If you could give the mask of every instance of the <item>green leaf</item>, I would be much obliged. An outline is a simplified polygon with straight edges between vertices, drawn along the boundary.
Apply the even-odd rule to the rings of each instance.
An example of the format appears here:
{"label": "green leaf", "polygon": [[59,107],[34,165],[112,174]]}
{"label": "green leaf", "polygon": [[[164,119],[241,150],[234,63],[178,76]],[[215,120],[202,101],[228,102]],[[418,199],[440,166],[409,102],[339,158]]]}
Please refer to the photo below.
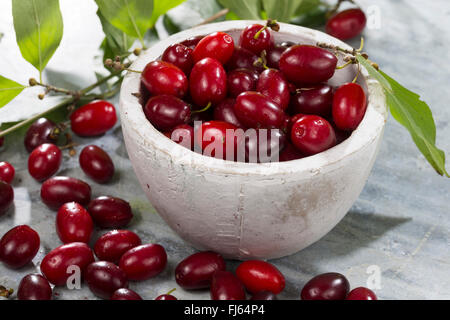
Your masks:
{"label": "green leaf", "polygon": [[163,20],[163,24],[165,29],[170,35],[178,32],[182,30],[176,25],[174,23],[170,18],[168,15],[164,15]]}
{"label": "green leaf", "polygon": [[309,12],[317,8],[322,4],[321,0],[303,0],[299,6],[298,6],[294,15],[301,15]]}
{"label": "green leaf", "polygon": [[95,0],[101,13],[110,24],[131,36],[138,38],[142,41],[145,33],[151,26],[151,20],[153,9],[153,0]]}
{"label": "green leaf", "polygon": [[298,25],[305,26],[303,27],[316,28],[323,27],[323,25],[325,25],[327,18],[326,19],[327,10],[321,7],[317,7],[307,11],[300,15],[293,18],[290,22],[291,23]]}
{"label": "green leaf", "polygon": [[261,0],[218,0],[219,3],[224,7],[235,13],[239,17],[242,19],[248,19],[257,20],[261,19],[261,11],[262,9]]}
{"label": "green leaf", "polygon": [[109,58],[113,59],[114,57],[122,55],[126,53],[130,48],[133,44],[136,38],[132,37],[128,35],[122,31],[116,28],[108,22],[98,9],[97,14],[102,24],[102,28],[105,34],[105,39],[101,46],[104,51],[104,59]]}
{"label": "green leaf", "polygon": [[358,54],[357,59],[367,70],[372,77],[379,81],[385,92],[388,106],[393,117],[409,131],[413,140],[418,148],[438,174],[450,177],[445,167],[445,153],[436,147],[436,129],[434,120],[430,108],[424,101],[420,100],[420,96],[404,87],[382,71],[378,71],[364,58]]}
{"label": "green leaf", "polygon": [[2,76],[0,76],[0,108],[1,108],[7,104],[19,94],[26,87],[12,80],[6,78]]}
{"label": "green leaf", "polygon": [[303,0],[262,0],[262,3],[265,10],[268,18],[276,20],[282,22],[289,22],[294,15],[297,9],[301,4]]}
{"label": "green leaf", "polygon": [[165,14],[168,11],[184,2],[186,0],[173,0],[169,1],[165,0],[156,0],[154,4],[153,12],[150,21],[150,28],[154,26],[160,16]]}
{"label": "green leaf", "polygon": [[63,23],[58,0],[12,0],[12,6],[13,20],[17,43],[20,49],[22,56],[42,73],[43,70],[59,45],[63,34]]}

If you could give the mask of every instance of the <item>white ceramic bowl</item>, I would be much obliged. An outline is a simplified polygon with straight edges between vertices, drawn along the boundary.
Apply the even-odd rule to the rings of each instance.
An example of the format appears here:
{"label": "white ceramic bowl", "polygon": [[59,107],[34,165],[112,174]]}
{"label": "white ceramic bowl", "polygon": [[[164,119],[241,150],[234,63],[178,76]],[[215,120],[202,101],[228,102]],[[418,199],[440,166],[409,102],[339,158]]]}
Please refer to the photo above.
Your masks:
{"label": "white ceramic bowl", "polygon": [[[368,108],[362,123],[344,142],[322,153],[302,159],[282,163],[250,164],[220,160],[195,153],[173,142],[158,131],[147,121],[137,98],[132,95],[140,90],[140,74],[129,73],[123,81],[120,97],[120,110],[123,133],[127,150],[136,174],[149,200],[168,225],[184,239],[200,250],[213,250],[229,258],[244,260],[252,258],[269,259],[290,255],[308,246],[328,233],[344,216],[362,191],[377,155],[387,115],[384,96],[378,82],[369,78],[364,68],[359,80],[368,93]],[[198,27],[178,33],[165,40],[159,42],[142,54],[130,68],[141,71],[148,62],[157,59],[168,46],[193,36],[204,35],[217,31],[224,31],[232,35],[237,42],[240,30],[256,21],[228,21]],[[281,24],[280,32],[275,34],[277,42],[288,41],[307,43],[325,42],[347,47],[344,43],[323,33],[294,25]],[[355,68],[351,67],[336,72],[330,83],[335,85],[351,81],[355,73]]]}

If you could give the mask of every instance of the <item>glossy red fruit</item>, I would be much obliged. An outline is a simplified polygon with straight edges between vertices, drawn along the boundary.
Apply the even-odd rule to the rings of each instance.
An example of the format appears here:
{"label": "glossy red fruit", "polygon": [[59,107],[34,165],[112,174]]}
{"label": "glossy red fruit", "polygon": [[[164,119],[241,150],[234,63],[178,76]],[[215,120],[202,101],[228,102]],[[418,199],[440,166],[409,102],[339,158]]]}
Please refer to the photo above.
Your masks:
{"label": "glossy red fruit", "polygon": [[348,280],[342,274],[336,273],[324,273],[313,278],[305,284],[301,292],[301,300],[344,300],[348,294],[350,286]]}
{"label": "glossy red fruit", "polygon": [[195,63],[207,57],[217,59],[220,63],[224,64],[230,59],[233,53],[234,49],[234,43],[233,38],[229,35],[223,32],[215,32],[206,36],[198,42],[193,52],[193,56]]}
{"label": "glossy red fruit", "polygon": [[300,159],[305,157],[299,150],[294,147],[291,143],[287,142],[284,148],[281,152],[279,156],[279,161],[282,162],[290,161]]}
{"label": "glossy red fruit", "polygon": [[222,121],[227,122],[236,126],[236,127],[243,128],[243,126],[236,116],[234,110],[235,99],[229,98],[224,100],[220,103],[214,109],[214,117],[213,115],[214,120]]}
{"label": "glossy red fruit", "polygon": [[254,24],[246,27],[241,33],[239,41],[239,45],[244,48],[253,52],[254,54],[259,55],[261,51],[270,49],[273,45],[274,40],[269,29],[265,29],[259,33],[256,39],[255,37],[258,32],[265,27],[259,24]]}
{"label": "glossy red fruit", "polygon": [[278,70],[272,69],[268,69],[260,74],[259,79],[257,85],[257,91],[271,99],[274,102],[283,110],[286,110],[289,105],[290,97],[290,92],[288,83],[286,79],[282,73]]}
{"label": "glossy red fruit", "polygon": [[72,131],[79,136],[86,137],[96,136],[101,135],[112,128],[117,123],[117,117],[115,107],[109,102],[103,100],[99,100],[88,103],[73,112],[70,117]]}
{"label": "glossy red fruit", "polygon": [[42,184],[40,193],[42,201],[50,208],[57,210],[64,204],[68,202],[76,202],[84,206],[88,204],[91,198],[91,189],[89,185],[83,181],[71,177],[57,176],[47,180]]}
{"label": "glossy red fruit", "polygon": [[257,85],[257,81],[251,71],[247,69],[237,69],[228,73],[227,80],[228,96],[235,98],[240,94],[247,91],[254,91]]}
{"label": "glossy red fruit", "polygon": [[10,163],[6,162],[0,162],[0,180],[9,184],[13,181],[15,174],[15,170],[13,166]]}
{"label": "glossy red fruit", "polygon": [[204,36],[203,35],[197,36],[191,37],[179,43],[181,44],[192,49],[194,49],[196,45],[200,42],[200,40],[204,38]]}
{"label": "glossy red fruit", "polygon": [[108,153],[101,148],[97,146],[93,145],[88,146],[84,147],[80,154],[79,159],[80,166],[84,173],[88,176],[95,181],[99,183],[105,183],[111,180],[114,174],[115,170],[114,164]]}
{"label": "glossy red fruit", "polygon": [[141,80],[144,85],[152,95],[172,95],[181,98],[183,98],[187,92],[188,88],[188,79],[182,70],[170,63],[163,61],[154,61],[147,64],[142,73]]}
{"label": "glossy red fruit", "polygon": [[212,276],[218,271],[225,271],[226,267],[225,261],[220,254],[210,251],[206,251],[193,254],[181,261],[177,266],[175,270],[175,278],[178,285],[187,290],[209,288],[211,283]]}
{"label": "glossy red fruit", "polygon": [[332,109],[333,120],[338,129],[345,130],[355,130],[364,117],[367,107],[366,96],[364,91],[361,86],[355,83],[347,83],[337,89],[334,95]]}
{"label": "glossy red fruit", "polygon": [[83,274],[86,267],[95,260],[92,250],[88,246],[87,244],[79,242],[75,242],[73,243],[65,244],[54,249],[47,254],[42,261],[40,267],[43,274],[51,283],[58,286],[62,286],[66,284],[68,278],[75,272],[72,266],[77,266]]}
{"label": "glossy red fruit", "polygon": [[167,294],[162,294],[164,295],[161,295],[154,299],[157,300],[178,300],[175,296]]}
{"label": "glossy red fruit", "polygon": [[191,126],[187,124],[177,125],[171,132],[168,132],[168,137],[173,141],[191,150],[193,150],[194,144],[194,128]]}
{"label": "glossy red fruit", "polygon": [[46,143],[39,146],[33,150],[28,159],[28,170],[31,176],[38,181],[42,181],[47,179],[54,175],[59,169],[62,161],[62,153],[60,149],[55,145]]}
{"label": "glossy red fruit", "polygon": [[226,271],[218,271],[213,275],[211,283],[210,294],[212,300],[245,300],[246,296],[244,287],[241,282],[233,273]]}
{"label": "glossy red fruit", "polygon": [[377,300],[377,297],[375,293],[371,290],[367,288],[363,287],[359,287],[349,291],[351,292],[347,295],[346,300]]}
{"label": "glossy red fruit", "polygon": [[19,225],[8,231],[0,240],[0,261],[9,267],[14,269],[18,269],[26,265],[34,258],[38,251],[40,246],[40,238],[37,232],[28,226],[26,225]]}
{"label": "glossy red fruit", "polygon": [[13,203],[14,197],[14,193],[13,189],[8,183],[1,181],[0,182],[0,216],[1,216],[7,212]]}
{"label": "glossy red fruit", "polygon": [[227,91],[227,76],[225,71],[220,62],[211,58],[204,58],[196,63],[193,68],[190,75],[190,93],[193,100],[198,106],[205,107],[209,103],[216,105],[225,98]]}
{"label": "glossy red fruit", "polygon": [[[236,157],[239,144],[243,141],[241,135],[233,135],[238,128],[232,124],[221,121],[209,121],[203,123],[199,129],[195,133],[195,143],[200,146],[203,152],[203,155],[213,157],[220,159],[234,160]],[[232,138],[231,141],[228,137]]]}
{"label": "glossy red fruit", "polygon": [[111,262],[105,261],[99,261],[91,263],[87,266],[85,270],[84,277],[88,285],[90,290],[98,297],[105,299],[110,299],[116,290],[128,287],[128,281],[125,274],[118,266]]}
{"label": "glossy red fruit", "polygon": [[267,262],[259,260],[248,260],[240,264],[236,270],[236,275],[244,285],[249,292],[254,293],[262,291],[269,291],[275,294],[279,294],[285,287],[285,279],[281,272],[273,265]]}
{"label": "glossy red fruit", "polygon": [[321,84],[317,85],[298,89],[295,95],[291,99],[290,107],[290,111],[294,114],[302,113],[303,114],[313,114],[318,115],[324,117],[329,117],[331,114],[331,109],[333,98],[333,89],[330,85],[326,84]]}
{"label": "glossy red fruit", "polygon": [[236,116],[243,125],[249,128],[281,128],[284,121],[285,115],[284,111],[275,104],[271,99],[260,93],[256,92],[245,92],[237,97],[234,109]]}
{"label": "glossy red fruit", "polygon": [[282,130],[276,129],[256,129],[253,133],[249,130],[246,131],[245,152],[245,162],[256,163],[279,162],[279,153],[284,147],[287,141],[286,134]]}
{"label": "glossy red fruit", "polygon": [[91,217],[87,211],[79,204],[75,202],[69,202],[60,207],[57,214],[56,221],[56,230],[60,239],[63,243],[80,242],[88,243],[92,234],[94,225]]}
{"label": "glossy red fruit", "polygon": [[364,30],[367,21],[366,16],[362,10],[354,8],[342,11],[334,15],[327,21],[326,28],[326,32],[331,35],[339,39],[344,40],[350,39],[359,35]]}
{"label": "glossy red fruit", "polygon": [[100,260],[113,262],[118,263],[123,254],[129,250],[140,245],[141,245],[141,240],[137,234],[131,231],[127,230],[113,230],[106,233],[99,238],[96,242],[94,246],[94,251],[96,255]]}
{"label": "glossy red fruit", "polygon": [[127,288],[120,288],[115,291],[111,297],[110,301],[111,300],[143,300],[141,296],[132,290]]}
{"label": "glossy red fruit", "polygon": [[279,64],[280,69],[289,81],[293,82],[300,86],[304,84],[316,84],[327,81],[329,79],[334,75],[336,67],[338,61],[335,55],[324,49],[309,45],[296,45],[287,49],[281,56]]}
{"label": "glossy red fruit", "polygon": [[311,155],[319,153],[333,147],[336,143],[336,136],[333,128],[327,120],[321,117],[313,115],[305,115],[293,124],[291,132],[291,142],[297,149],[306,155]]}
{"label": "glossy red fruit", "polygon": [[145,280],[156,276],[163,271],[167,263],[167,255],[165,249],[161,246],[157,244],[144,244],[129,250],[121,257],[119,265],[121,269],[125,272],[129,280],[138,281]]}
{"label": "glossy red fruit", "polygon": [[268,49],[266,56],[267,64],[268,68],[279,69],[279,63],[282,53],[289,47],[285,46],[275,46]]}
{"label": "glossy red fruit", "polygon": [[38,274],[30,274],[22,278],[18,288],[17,295],[18,300],[51,300],[52,296],[52,290],[49,283],[47,279],[45,279],[42,275]]}
{"label": "glossy red fruit", "polygon": [[32,123],[25,135],[24,143],[26,150],[30,153],[37,147],[42,144],[47,143],[56,143],[58,136],[58,129],[56,129],[56,124],[52,121],[45,118],[40,118]]}
{"label": "glossy red fruit", "polygon": [[233,54],[226,65],[226,70],[231,71],[237,69],[243,69],[254,70],[261,73],[264,69],[261,64],[257,64],[259,57],[252,52],[244,48],[240,47],[235,47]]}
{"label": "glossy red fruit", "polygon": [[133,214],[129,203],[119,198],[108,196],[101,196],[91,201],[88,206],[87,209],[90,214],[96,225],[102,228],[119,228],[124,227],[129,224],[129,223],[133,217]]}
{"label": "glossy red fruit", "polygon": [[251,300],[278,300],[276,295],[269,291],[261,291],[256,293],[251,297],[250,301]]}
{"label": "glossy red fruit", "polygon": [[187,123],[190,120],[191,112],[189,105],[184,101],[174,96],[168,95],[158,95],[160,96],[155,96],[149,99],[145,105],[144,112],[147,119],[160,131],[170,130],[176,126]]}
{"label": "glossy red fruit", "polygon": [[193,54],[192,56],[193,51],[192,49],[182,44],[173,44],[166,49],[163,54],[161,59],[166,62],[171,63],[183,71],[188,76],[194,64]]}

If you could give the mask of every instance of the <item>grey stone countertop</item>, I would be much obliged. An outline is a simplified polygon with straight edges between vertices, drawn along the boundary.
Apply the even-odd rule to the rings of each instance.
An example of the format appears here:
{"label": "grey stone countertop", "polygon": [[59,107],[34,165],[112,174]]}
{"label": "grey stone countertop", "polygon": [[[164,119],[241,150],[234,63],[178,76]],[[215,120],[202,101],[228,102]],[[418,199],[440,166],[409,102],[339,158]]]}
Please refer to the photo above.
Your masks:
{"label": "grey stone countertop", "polygon": [[[333,271],[345,274],[353,287],[371,285],[380,299],[450,299],[450,180],[437,175],[417,150],[408,133],[390,117],[377,161],[361,195],[343,220],[327,235],[316,243],[294,255],[272,261],[286,277],[287,285],[280,299],[298,299],[300,290],[309,279],[320,273]],[[360,0],[362,7],[375,14],[380,10],[380,24],[375,23],[365,31],[366,43],[365,49],[384,71],[421,96],[431,107],[436,122],[438,146],[449,153],[450,149],[450,110],[449,105],[450,59],[450,7],[447,0],[376,1]],[[174,278],[174,268],[179,261],[197,251],[172,232],[148,202],[140,188],[124,147],[120,126],[119,125],[102,137],[94,139],[75,138],[79,144],[78,151],[85,145],[94,143],[106,149],[113,158],[117,171],[112,183],[99,185],[87,178],[78,166],[78,157],[71,158],[65,151],[62,167],[58,174],[76,177],[86,180],[92,185],[93,196],[108,195],[118,196],[130,202],[135,215],[129,229],[139,234],[144,243],[156,242],[164,246],[168,253],[168,266],[159,277],[136,283],[129,286],[148,300],[177,287],[174,294],[180,299],[209,299],[209,291],[188,292],[178,287]],[[27,153],[22,143],[23,136],[8,136],[6,145],[0,153],[0,160],[12,162],[17,171],[13,185],[15,192],[15,207],[0,219],[0,236],[17,224],[30,224],[41,236],[41,249],[32,264],[18,271],[10,270],[0,263],[0,285],[16,289],[21,278],[28,273],[39,271],[39,263],[47,252],[61,244],[55,232],[55,212],[46,208],[39,198],[40,184],[31,178],[27,170]],[[84,284],[81,290],[55,289],[55,299],[95,299],[93,295]],[[106,231],[96,230],[91,243]],[[228,266],[232,271],[239,263],[235,261],[229,261]],[[358,47],[357,39],[350,44]]]}

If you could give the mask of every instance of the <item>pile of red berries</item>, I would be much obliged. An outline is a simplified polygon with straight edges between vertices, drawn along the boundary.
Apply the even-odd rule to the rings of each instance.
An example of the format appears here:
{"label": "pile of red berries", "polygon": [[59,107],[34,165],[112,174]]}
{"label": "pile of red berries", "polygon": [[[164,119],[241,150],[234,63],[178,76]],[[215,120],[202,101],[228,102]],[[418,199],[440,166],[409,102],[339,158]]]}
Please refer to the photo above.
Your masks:
{"label": "pile of red berries", "polygon": [[[366,110],[366,95],[361,86],[355,83],[347,83],[335,89],[326,82],[335,74],[338,60],[335,54],[317,46],[288,43],[276,44],[274,35],[269,27],[275,27],[269,20],[267,27],[257,24],[248,26],[241,32],[238,47],[230,35],[220,32],[194,38],[169,46],[158,60],[148,63],[142,73],[142,102],[145,115],[152,125],[174,141],[188,148],[213,157],[235,161],[258,162],[288,161],[319,153],[332,147],[346,138],[355,130],[363,118]],[[195,127],[195,121],[203,121]]]}

